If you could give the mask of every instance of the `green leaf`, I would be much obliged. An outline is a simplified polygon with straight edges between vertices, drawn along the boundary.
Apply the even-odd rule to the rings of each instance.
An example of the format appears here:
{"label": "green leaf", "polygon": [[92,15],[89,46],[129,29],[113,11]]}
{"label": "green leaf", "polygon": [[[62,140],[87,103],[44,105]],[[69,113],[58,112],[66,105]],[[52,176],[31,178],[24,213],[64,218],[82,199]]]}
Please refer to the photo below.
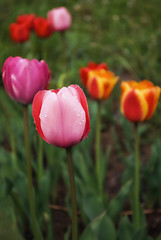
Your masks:
{"label": "green leaf", "polygon": [[132,183],[132,181],[130,180],[125,184],[124,184],[117,196],[114,199],[113,198],[109,204],[108,209],[108,213],[111,218],[114,222],[117,221],[121,212],[125,201],[131,189]]}
{"label": "green leaf", "polygon": [[109,216],[108,216],[106,212],[104,212],[98,216],[88,225],[83,234],[81,238],[81,240],[108,240],[106,239],[115,240],[116,238],[116,231],[113,223]]}
{"label": "green leaf", "polygon": [[92,229],[96,235],[98,239],[105,240],[109,239],[111,240],[115,240],[116,238],[116,231],[113,223],[109,216],[108,216],[106,212],[103,213],[92,221],[91,226]]}
{"label": "green leaf", "polygon": [[4,202],[0,202],[0,239],[5,240],[23,240],[23,239],[18,230],[15,222],[12,221],[10,217],[7,209],[9,208],[9,203],[5,201],[5,204]]}
{"label": "green leaf", "polygon": [[132,239],[133,231],[133,226],[131,222],[129,221],[128,217],[124,216],[126,217],[122,217],[120,221],[118,233],[118,239],[121,240],[130,240]]}
{"label": "green leaf", "polygon": [[87,192],[84,194],[82,207],[89,219],[92,220],[103,212],[105,211],[102,201],[101,197],[92,192]]}
{"label": "green leaf", "polygon": [[92,230],[90,225],[88,225],[84,231],[80,238],[80,240],[97,240],[97,238]]}
{"label": "green leaf", "polygon": [[157,240],[161,240],[161,233],[157,238]]}
{"label": "green leaf", "polygon": [[135,239],[140,240],[147,240],[147,236],[148,238],[147,233],[147,228],[145,227],[140,228],[138,231],[135,232],[132,238],[132,240],[137,240]]}

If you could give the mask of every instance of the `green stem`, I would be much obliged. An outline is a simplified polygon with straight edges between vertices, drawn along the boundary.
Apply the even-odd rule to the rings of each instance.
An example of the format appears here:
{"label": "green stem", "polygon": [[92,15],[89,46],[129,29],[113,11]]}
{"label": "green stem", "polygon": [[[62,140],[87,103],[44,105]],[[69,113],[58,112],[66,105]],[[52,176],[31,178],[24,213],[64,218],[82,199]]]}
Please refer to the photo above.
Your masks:
{"label": "green stem", "polygon": [[102,192],[102,188],[101,173],[101,103],[99,100],[97,103],[97,112],[96,133],[96,141],[95,145],[96,153],[96,172],[98,184],[98,189],[100,193]]}
{"label": "green stem", "polygon": [[74,172],[72,160],[72,153],[71,148],[68,148],[66,149],[67,155],[68,168],[70,183],[70,193],[71,197],[72,211],[72,240],[78,240],[78,228],[77,211],[76,194],[75,182],[74,177]]}
{"label": "green stem", "polygon": [[40,136],[39,134],[38,136],[38,144],[39,142],[38,146],[39,144],[38,155],[38,181],[40,184],[41,179],[43,175],[43,141],[41,137]]}
{"label": "green stem", "polygon": [[138,128],[138,124],[136,124],[135,127],[135,158],[135,165],[134,182],[134,226],[137,231],[140,227],[140,203],[139,199],[140,189],[140,167],[139,150],[139,139]]}
{"label": "green stem", "polygon": [[28,119],[27,106],[24,106],[24,136],[26,152],[27,168],[28,185],[29,203],[31,218],[32,228],[34,236],[34,240],[43,240],[42,236],[38,227],[36,219],[36,214],[34,200],[34,193],[32,179],[32,173],[31,158],[30,147],[29,140],[28,123]]}

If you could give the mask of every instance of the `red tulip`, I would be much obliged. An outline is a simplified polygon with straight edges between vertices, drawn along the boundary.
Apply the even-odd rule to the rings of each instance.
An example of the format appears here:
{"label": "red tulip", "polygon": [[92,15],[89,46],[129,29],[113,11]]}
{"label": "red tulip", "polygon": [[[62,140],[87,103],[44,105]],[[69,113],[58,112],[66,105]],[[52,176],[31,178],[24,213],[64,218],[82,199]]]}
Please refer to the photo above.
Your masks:
{"label": "red tulip", "polygon": [[19,15],[17,18],[17,23],[24,24],[24,25],[27,29],[32,30],[33,29],[33,25],[35,17],[35,15],[33,14],[22,14],[24,15]]}
{"label": "red tulip", "polygon": [[27,41],[29,39],[30,33],[29,31],[24,24],[12,23],[11,23],[9,27],[10,36],[13,41],[19,43]]}
{"label": "red tulip", "polygon": [[72,85],[67,88],[63,87],[62,89],[54,90],[39,91],[34,97],[32,110],[33,112],[33,117],[35,122],[36,128],[38,132],[43,139],[50,144],[64,148],[70,147],[78,143],[87,137],[89,133],[90,129],[90,124],[88,108],[86,98],[81,88],[77,85]]}
{"label": "red tulip", "polygon": [[42,17],[36,17],[34,21],[34,29],[36,33],[37,36],[40,37],[45,38],[50,36],[53,32],[53,30],[52,30],[50,25],[49,24],[48,19],[46,19]]}

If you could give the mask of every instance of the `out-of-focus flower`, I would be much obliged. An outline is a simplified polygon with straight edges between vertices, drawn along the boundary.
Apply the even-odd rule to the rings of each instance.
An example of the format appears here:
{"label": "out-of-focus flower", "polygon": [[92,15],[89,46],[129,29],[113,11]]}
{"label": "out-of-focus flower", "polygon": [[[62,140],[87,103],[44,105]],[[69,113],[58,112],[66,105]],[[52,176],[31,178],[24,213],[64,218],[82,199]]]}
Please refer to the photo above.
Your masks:
{"label": "out-of-focus flower", "polygon": [[34,29],[36,33],[37,36],[40,37],[45,38],[50,36],[53,32],[53,31],[50,25],[49,26],[49,22],[48,19],[46,19],[42,17],[36,17],[34,21]]}
{"label": "out-of-focus flower", "polygon": [[80,70],[80,75],[82,82],[85,86],[87,85],[87,81],[89,77],[89,72],[93,70],[97,70],[102,69],[108,70],[108,68],[106,64],[104,63],[98,64],[93,62],[89,62],[88,66],[86,67],[82,67]]}
{"label": "out-of-focus flower", "polygon": [[9,27],[10,36],[13,41],[19,43],[27,41],[29,39],[30,33],[29,31],[24,24],[12,23],[11,23]]}
{"label": "out-of-focus flower", "polygon": [[49,11],[48,14],[48,19],[51,26],[54,31],[63,31],[69,28],[71,24],[72,18],[71,20],[71,16],[68,10],[64,7],[58,7],[60,8],[55,8]]}
{"label": "out-of-focus flower", "polygon": [[95,99],[96,99],[100,100],[109,98],[111,94],[113,89],[117,82],[119,78],[120,77],[115,76],[114,73],[110,72],[108,69],[106,64],[105,63],[97,64],[91,62],[88,66],[87,68],[81,68],[80,71],[80,75],[83,83],[86,87],[90,95]]}
{"label": "out-of-focus flower", "polygon": [[24,59],[20,57],[9,57],[5,62],[2,69],[2,78],[5,88],[5,89],[9,96],[15,100],[16,101],[26,105],[32,102],[34,96],[39,90],[43,90],[47,88],[48,83],[50,79],[50,72],[48,66],[44,60],[39,61],[35,59],[32,60]]}
{"label": "out-of-focus flower", "polygon": [[29,30],[32,30],[34,26],[33,24],[34,24],[35,15],[33,14],[21,14],[23,15],[19,15],[16,20],[17,23],[22,24]]}
{"label": "out-of-focus flower", "polygon": [[43,139],[50,144],[64,148],[70,147],[78,143],[87,137],[89,133],[90,129],[90,124],[88,108],[86,98],[81,88],[77,85],[72,85],[67,88],[63,87],[62,89],[53,90],[49,90],[39,91],[35,96],[33,102],[33,117],[35,122],[36,128],[38,132]]}
{"label": "out-of-focus flower", "polygon": [[147,120],[149,120],[152,116],[157,106],[160,95],[160,87],[156,86],[151,82],[147,80],[144,80],[140,82],[132,81],[123,81],[121,84],[121,111],[126,118],[130,121],[135,122],[141,122]]}

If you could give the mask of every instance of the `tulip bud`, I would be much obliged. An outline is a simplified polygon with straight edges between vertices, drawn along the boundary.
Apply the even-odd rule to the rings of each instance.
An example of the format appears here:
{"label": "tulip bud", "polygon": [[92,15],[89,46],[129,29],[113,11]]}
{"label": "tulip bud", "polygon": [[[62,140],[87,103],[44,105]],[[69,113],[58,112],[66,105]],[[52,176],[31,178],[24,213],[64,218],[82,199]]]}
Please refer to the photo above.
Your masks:
{"label": "tulip bud", "polygon": [[72,85],[67,88],[63,87],[62,89],[54,90],[49,90],[39,91],[35,96],[33,101],[32,112],[37,131],[44,140],[50,144],[64,148],[67,148],[77,144],[88,136],[90,129],[90,124],[88,108],[86,98],[81,88],[77,85]]}
{"label": "tulip bud", "polygon": [[2,78],[5,88],[5,89],[9,96],[15,100],[16,101],[26,105],[32,102],[34,96],[39,90],[43,90],[47,88],[48,83],[50,79],[50,72],[48,66],[44,60],[39,61],[35,59],[32,60],[24,59],[20,57],[9,57],[5,62],[2,69]]}
{"label": "tulip bud", "polygon": [[63,31],[69,28],[71,24],[71,16],[68,10],[64,7],[58,7],[60,8],[55,8],[49,11],[48,14],[48,19],[51,26],[54,31]]}
{"label": "tulip bud", "polygon": [[123,81],[121,84],[121,111],[126,118],[130,121],[135,122],[142,122],[151,118],[157,106],[160,94],[160,87],[154,86],[154,84],[147,80],[145,80],[140,82],[130,81]]}

